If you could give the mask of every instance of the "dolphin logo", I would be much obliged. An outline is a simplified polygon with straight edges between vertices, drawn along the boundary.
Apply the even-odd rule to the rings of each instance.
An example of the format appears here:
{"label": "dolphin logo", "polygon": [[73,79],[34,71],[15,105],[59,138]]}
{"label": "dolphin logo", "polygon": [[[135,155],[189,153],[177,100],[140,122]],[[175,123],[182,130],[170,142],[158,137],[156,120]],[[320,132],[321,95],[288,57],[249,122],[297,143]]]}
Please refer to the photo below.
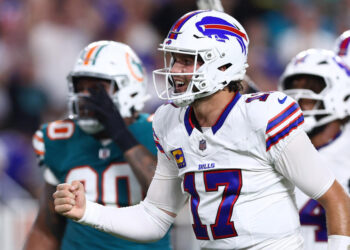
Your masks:
{"label": "dolphin logo", "polygon": [[247,41],[247,36],[244,32],[240,31],[237,27],[223,19],[216,17],[208,16],[206,17],[205,17],[200,21],[196,23],[196,26],[199,31],[205,36],[209,37],[210,38],[215,38],[217,41],[224,42],[230,38],[227,36],[232,36],[236,38],[240,45],[242,49],[242,53],[247,54],[245,42],[243,40]]}

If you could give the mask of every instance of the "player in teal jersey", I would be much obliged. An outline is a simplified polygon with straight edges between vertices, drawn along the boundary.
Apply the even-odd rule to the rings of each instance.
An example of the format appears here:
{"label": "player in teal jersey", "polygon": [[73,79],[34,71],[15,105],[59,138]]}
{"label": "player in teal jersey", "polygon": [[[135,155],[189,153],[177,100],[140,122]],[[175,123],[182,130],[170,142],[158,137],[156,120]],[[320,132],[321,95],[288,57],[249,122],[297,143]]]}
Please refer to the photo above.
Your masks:
{"label": "player in teal jersey", "polygon": [[156,150],[153,138],[151,115],[140,113],[147,98],[145,91],[146,87],[145,72],[140,60],[130,47],[124,44],[110,41],[99,41],[91,44],[82,50],[75,65],[73,70],[68,77],[69,91],[69,118],[45,124],[35,133],[33,140],[34,148],[40,160],[40,165],[45,166],[44,175],[46,183],[37,218],[26,242],[25,249],[137,249],[171,249],[169,233],[159,241],[152,243],[140,243],[128,241],[80,224],[59,215],[54,210],[52,196],[57,184],[80,179],[84,184],[87,199],[108,206],[124,207],[139,203],[143,198],[154,174],[156,163],[155,158]]}

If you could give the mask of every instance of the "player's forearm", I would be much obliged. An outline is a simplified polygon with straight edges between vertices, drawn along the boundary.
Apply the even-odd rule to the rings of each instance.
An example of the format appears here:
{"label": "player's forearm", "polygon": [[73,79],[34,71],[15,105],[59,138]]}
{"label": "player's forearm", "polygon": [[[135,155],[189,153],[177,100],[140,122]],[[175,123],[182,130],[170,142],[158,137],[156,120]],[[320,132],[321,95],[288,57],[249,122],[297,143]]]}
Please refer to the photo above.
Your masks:
{"label": "player's forearm", "polygon": [[350,199],[340,184],[336,180],[329,190],[318,200],[326,210],[327,228],[329,235],[341,235],[350,236]]}
{"label": "player's forearm", "polygon": [[[326,214],[328,233],[330,235],[343,235],[350,236],[350,207],[349,202],[345,202],[334,206],[335,208],[330,209],[326,210]],[[347,205],[344,203],[348,203]]]}
{"label": "player's forearm", "polygon": [[34,227],[30,232],[26,241],[23,249],[26,250],[45,250],[50,249],[54,250],[56,249],[60,249],[60,240],[58,240],[55,236],[51,235],[47,232],[43,231],[36,227]]}
{"label": "player's forearm", "polygon": [[142,187],[144,191],[148,191],[147,190],[151,182],[154,175],[157,163],[156,161],[156,157],[151,154],[145,147],[140,144],[138,144],[138,145],[131,148],[124,153],[124,156],[127,161],[130,165],[133,171]]}
{"label": "player's forearm", "polygon": [[40,206],[37,217],[29,234],[26,241],[24,249],[28,250],[45,249],[59,249],[66,225],[66,218],[60,215],[55,212],[54,203],[52,196],[52,194],[56,189],[56,187],[47,183],[46,182],[40,201]]}
{"label": "player's forearm", "polygon": [[146,201],[134,206],[123,208],[119,208],[103,206],[92,202],[86,201],[86,209],[83,217],[78,222],[95,228],[121,238],[133,241],[142,242],[150,242],[159,240],[166,234],[174,220],[174,218]]}

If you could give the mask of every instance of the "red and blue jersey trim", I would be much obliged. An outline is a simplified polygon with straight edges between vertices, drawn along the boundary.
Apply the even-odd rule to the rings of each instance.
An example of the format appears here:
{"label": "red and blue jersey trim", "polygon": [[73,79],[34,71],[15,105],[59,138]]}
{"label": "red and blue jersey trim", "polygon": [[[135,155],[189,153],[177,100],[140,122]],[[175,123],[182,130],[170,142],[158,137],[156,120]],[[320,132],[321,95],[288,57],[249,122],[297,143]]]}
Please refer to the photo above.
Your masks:
{"label": "red and blue jersey trim", "polygon": [[[212,128],[213,135],[214,134],[222,127],[222,126],[228,115],[239,99],[240,99],[241,95],[239,92],[236,92],[232,99],[227,105]],[[195,126],[194,123],[195,125],[194,119],[192,107],[188,107],[185,113],[184,121],[185,127],[187,131],[189,136],[190,136]]]}
{"label": "red and blue jersey trim", "polygon": [[154,130],[153,128],[153,136],[155,140],[159,140],[159,139]]}
{"label": "red and blue jersey trim", "polygon": [[269,121],[266,130],[266,134],[270,132],[290,117],[300,110],[300,108],[298,104],[294,102],[290,104],[290,105],[277,115],[271,119]]}
{"label": "red and blue jersey trim", "polygon": [[194,125],[192,121],[192,112],[193,114],[192,108],[193,107],[189,106],[186,111],[185,114],[184,122],[185,126],[186,129],[189,136],[190,136],[195,126]]}
{"label": "red and blue jersey trim", "polygon": [[158,141],[155,141],[155,144],[158,149],[161,153],[165,153],[163,148]]}
{"label": "red and blue jersey trim", "polygon": [[294,130],[302,124],[304,123],[304,118],[302,113],[292,121],[278,132],[272,136],[266,139],[266,151],[270,150],[271,147],[279,142],[279,141],[287,136]]}
{"label": "red and blue jersey trim", "polygon": [[235,105],[240,98],[241,96],[241,94],[237,91],[230,102],[227,105],[219,117],[215,124],[212,128],[212,131],[214,135],[222,126],[228,115]]}
{"label": "red and blue jersey trim", "polygon": [[156,146],[160,152],[165,154],[165,152],[163,148],[159,142],[159,139],[154,130],[153,128],[153,133],[154,141]]}

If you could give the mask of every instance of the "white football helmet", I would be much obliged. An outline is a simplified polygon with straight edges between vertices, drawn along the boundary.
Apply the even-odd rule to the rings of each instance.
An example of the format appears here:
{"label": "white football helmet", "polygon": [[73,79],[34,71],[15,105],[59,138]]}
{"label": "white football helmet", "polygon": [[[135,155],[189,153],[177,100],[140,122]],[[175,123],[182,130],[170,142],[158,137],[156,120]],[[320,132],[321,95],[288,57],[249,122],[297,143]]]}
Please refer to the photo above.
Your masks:
{"label": "white football helmet", "polygon": [[347,65],[350,65],[350,30],[346,30],[348,31],[343,32],[336,40],[334,48],[334,52],[339,56],[343,58],[343,59]]}
{"label": "white football helmet", "polygon": [[[320,49],[311,49],[301,52],[293,58],[286,68],[280,79],[279,89],[298,101],[301,99],[311,99],[317,101],[312,110],[302,110],[305,118],[305,125],[304,127],[307,132],[311,132],[315,128],[326,124],[337,119],[343,119],[350,115],[350,71],[343,60],[332,51]],[[291,79],[299,75],[308,75],[320,77],[324,81],[323,86],[320,86],[320,92],[317,93],[309,89],[292,89],[291,83]]]}
{"label": "white football helmet", "polygon": [[[196,99],[210,95],[222,89],[232,81],[243,80],[246,70],[249,39],[244,29],[238,21],[231,16],[223,12],[212,10],[198,10],[186,14],[175,22],[164,41],[160,46],[159,50],[164,51],[164,68],[153,71],[153,80],[157,94],[162,99],[173,101],[177,106],[185,106],[191,103]],[[194,56],[195,65],[193,73],[170,73],[173,62],[172,53],[180,53]],[[185,92],[179,93],[175,93],[175,89],[172,83],[172,77],[175,75],[192,75],[192,78]],[[199,57],[204,63],[196,70],[195,70]],[[221,66],[226,66],[226,70],[220,70]]]}
{"label": "white football helmet", "polygon": [[73,69],[68,76],[68,82],[69,94],[68,98],[69,116],[72,119],[77,119],[80,126],[85,132],[94,133],[101,131],[104,127],[94,117],[82,117],[79,113],[79,101],[85,94],[76,92],[74,86],[75,79],[82,77],[89,77],[105,79],[111,81],[109,94],[119,111],[122,117],[131,117],[134,111],[140,111],[144,108],[144,103],[148,98],[146,95],[146,74],[142,63],[134,51],[127,45],[122,43],[111,41],[98,41],[90,44],[81,51]]}

